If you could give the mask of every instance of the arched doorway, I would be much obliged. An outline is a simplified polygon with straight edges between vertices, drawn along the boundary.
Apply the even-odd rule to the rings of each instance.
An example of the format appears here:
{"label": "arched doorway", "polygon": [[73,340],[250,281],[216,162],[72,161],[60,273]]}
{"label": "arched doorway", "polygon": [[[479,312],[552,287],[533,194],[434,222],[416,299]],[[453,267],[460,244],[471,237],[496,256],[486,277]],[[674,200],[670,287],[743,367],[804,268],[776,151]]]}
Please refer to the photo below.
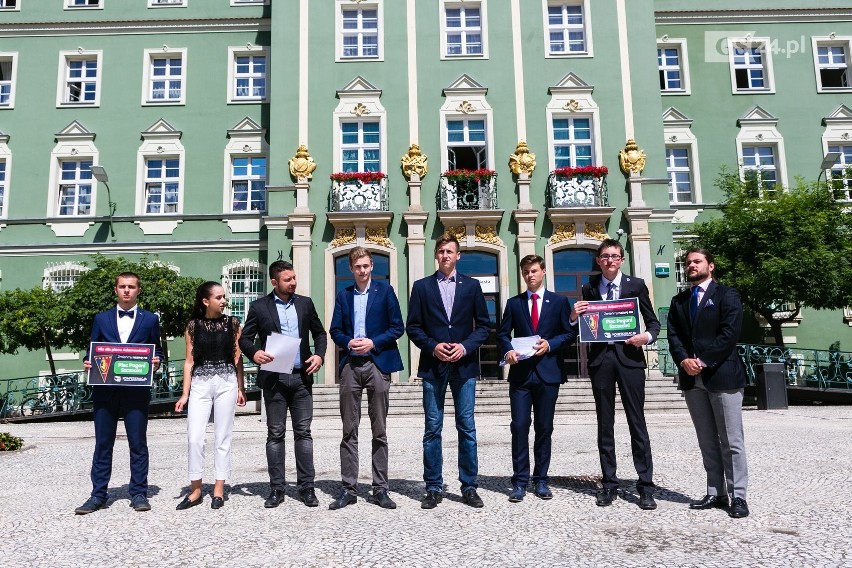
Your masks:
{"label": "arched doorway", "polygon": [[487,339],[479,351],[481,379],[490,380],[502,379],[502,373],[499,366],[499,362],[501,358],[497,345],[496,334],[500,324],[500,312],[501,302],[499,284],[499,259],[497,254],[479,251],[469,251],[462,249],[461,257],[456,266],[457,272],[480,279],[488,312],[490,324],[490,332]]}
{"label": "arched doorway", "polygon": [[[582,298],[582,285],[588,282],[592,274],[601,273],[595,261],[596,250],[586,249],[565,249],[553,253],[552,281],[555,293],[568,297],[572,304]],[[566,350],[566,363],[569,377],[587,377],[587,350],[577,342]]]}

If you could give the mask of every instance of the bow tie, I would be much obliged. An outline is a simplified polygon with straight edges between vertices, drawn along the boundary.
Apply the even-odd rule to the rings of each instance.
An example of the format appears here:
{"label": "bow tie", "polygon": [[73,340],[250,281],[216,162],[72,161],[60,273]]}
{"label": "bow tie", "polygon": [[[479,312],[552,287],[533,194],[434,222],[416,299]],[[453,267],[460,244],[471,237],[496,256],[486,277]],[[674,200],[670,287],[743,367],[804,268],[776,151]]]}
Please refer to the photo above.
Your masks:
{"label": "bow tie", "polygon": [[126,316],[130,318],[130,319],[134,319],[135,314],[135,310],[127,310],[129,311],[122,310],[118,310],[118,314],[119,318],[121,318]]}

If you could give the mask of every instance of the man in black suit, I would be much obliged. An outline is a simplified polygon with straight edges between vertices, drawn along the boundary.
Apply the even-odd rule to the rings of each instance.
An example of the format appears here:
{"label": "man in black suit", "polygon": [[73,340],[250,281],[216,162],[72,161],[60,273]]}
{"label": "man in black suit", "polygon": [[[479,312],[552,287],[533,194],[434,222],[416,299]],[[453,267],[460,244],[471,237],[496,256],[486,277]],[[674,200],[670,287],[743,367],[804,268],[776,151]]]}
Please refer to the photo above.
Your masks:
{"label": "man in black suit", "polygon": [[[92,389],[92,402],[95,433],[95,448],[92,462],[91,475],[93,487],[90,498],[75,510],[75,514],[88,514],[106,506],[108,485],[111,476],[113,451],[119,418],[123,418],[130,452],[131,479],[129,484],[130,504],[136,511],[147,511],[151,508],[147,497],[149,461],[147,442],[148,409],[152,390],[146,387],[103,385],[94,385]],[[91,333],[91,342],[128,343],[151,344],[155,345],[155,357],[151,360],[156,371],[162,355],[158,314],[138,308],[137,299],[141,291],[139,275],[131,272],[124,272],[116,277],[114,290],[117,297],[117,307],[96,314]],[[88,350],[84,360],[84,367],[87,373],[91,369],[90,354]]]}
{"label": "man in black suit", "polygon": [[[572,342],[576,332],[570,321],[571,308],[568,299],[543,288],[546,272],[544,259],[536,255],[526,255],[519,263],[528,290],[508,300],[497,339],[505,361],[511,365],[508,377],[511,414],[513,477],[509,502],[523,501],[530,478],[529,435],[532,411],[535,415],[535,438],[534,445],[535,465],[532,479],[535,496],[545,500],[553,498],[548,485],[548,472],[551,456],[551,439],[556,405],[560,384],[566,381],[563,348]],[[512,334],[516,337],[540,336],[534,347],[536,352],[532,357],[520,359],[511,342]]]}
{"label": "man in black suit", "polygon": [[692,248],[685,255],[686,277],[694,286],[673,297],[668,317],[668,340],[671,354],[679,369],[679,381],[695,428],[707,478],[706,496],[690,504],[690,508],[700,510],[730,506],[728,513],[733,518],[747,517],[749,513],[746,498],[748,477],[742,421],[742,402],[746,377],[745,366],[738,354],[736,345],[741,331],[743,312],[739,294],[735,289],[716,282],[712,276],[715,268],[714,257],[708,250]]}
{"label": "man in black suit", "polygon": [[450,386],[455,408],[456,426],[459,440],[458,455],[459,476],[463,501],[471,507],[482,508],[484,503],[477,493],[478,458],[474,414],[476,379],[480,373],[477,351],[488,337],[490,324],[486,303],[478,280],[456,272],[456,264],[461,257],[459,241],[453,236],[445,233],[436,241],[435,254],[439,269],[436,273],[416,281],[412,287],[406,331],[410,339],[421,350],[417,376],[422,379],[425,428],[423,440],[425,493],[420,506],[425,509],[435,508],[443,499],[442,454],[442,431],[446,390]]}
{"label": "man in black suit", "polygon": [[[275,357],[264,350],[270,333],[278,333],[301,339],[300,351],[297,355],[292,373],[281,373],[258,370],[257,381],[262,390],[265,404],[268,434],[266,444],[266,452],[271,491],[264,504],[267,509],[277,507],[285,497],[284,455],[287,413],[289,409],[294,436],[294,445],[297,473],[297,486],[299,498],[306,506],[315,507],[319,504],[314,487],[315,474],[311,428],[313,409],[312,391],[313,375],[323,365],[327,344],[327,334],[319,318],[311,298],[296,294],[296,275],[291,262],[277,261],[268,266],[273,292],[251,303],[239,342],[242,353],[259,365],[271,362]],[[255,344],[256,337],[260,337],[260,349]],[[314,350],[309,349],[311,337],[314,343]]]}
{"label": "man in black suit", "polygon": [[597,493],[596,502],[597,506],[609,506],[617,496],[618,481],[614,435],[615,405],[615,387],[617,383],[628,422],[634,465],[638,475],[636,486],[639,494],[639,507],[646,510],[655,510],[652,455],[644,413],[646,363],[642,346],[655,342],[661,326],[655,315],[647,287],[642,279],[623,274],[620,269],[624,260],[624,248],[616,239],[605,239],[598,248],[596,260],[602,274],[593,276],[582,288],[582,300],[575,303],[571,316],[572,323],[587,310],[589,301],[637,298],[646,331],[631,337],[624,342],[592,343],[589,348],[588,365],[594,394],[598,426],[597,438],[602,472],[602,489]]}

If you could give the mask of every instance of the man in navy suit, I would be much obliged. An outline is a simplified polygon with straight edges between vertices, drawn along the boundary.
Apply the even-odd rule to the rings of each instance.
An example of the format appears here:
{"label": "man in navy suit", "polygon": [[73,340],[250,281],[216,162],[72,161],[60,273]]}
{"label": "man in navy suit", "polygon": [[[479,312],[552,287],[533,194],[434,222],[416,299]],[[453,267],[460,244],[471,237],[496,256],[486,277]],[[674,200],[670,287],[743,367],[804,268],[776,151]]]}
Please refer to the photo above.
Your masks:
{"label": "man in navy suit", "polygon": [[629,426],[634,465],[638,475],[636,486],[639,496],[639,508],[652,511],[657,506],[653,496],[653,467],[650,443],[644,413],[646,363],[642,346],[655,342],[660,329],[646,284],[642,279],[623,274],[620,270],[624,259],[624,248],[616,239],[605,239],[598,248],[596,262],[603,273],[593,276],[582,288],[582,300],[575,303],[571,316],[572,323],[587,309],[588,301],[611,300],[637,297],[646,331],[633,336],[623,342],[593,343],[589,346],[588,365],[595,401],[598,426],[598,446],[602,471],[602,489],[597,493],[596,502],[597,506],[609,506],[617,496],[619,481],[616,474],[616,459],[614,435],[615,405],[615,387],[617,383]]}
{"label": "man in navy suit", "polygon": [[436,273],[416,281],[412,287],[406,331],[413,343],[421,350],[417,376],[422,379],[425,428],[423,440],[425,493],[420,506],[425,509],[434,509],[443,497],[442,456],[442,431],[446,390],[450,386],[455,408],[455,418],[459,441],[458,456],[459,477],[464,503],[479,509],[484,505],[477,492],[478,459],[474,414],[476,379],[480,373],[477,351],[488,337],[490,324],[486,303],[478,280],[456,272],[456,265],[461,256],[459,241],[453,236],[445,233],[436,241],[435,254],[439,269]]}
{"label": "man in navy suit", "polygon": [[690,504],[690,508],[701,510],[731,506],[727,512],[733,519],[749,516],[746,496],[748,477],[742,419],[742,403],[746,376],[745,367],[736,349],[744,316],[739,292],[713,280],[714,256],[705,249],[690,249],[685,256],[686,277],[694,286],[673,297],[668,317],[668,340],[672,356],[679,369],[679,380],[696,432],[707,478],[706,493],[702,499]]}
{"label": "man in navy suit", "polygon": [[393,288],[385,282],[372,280],[373,260],[370,252],[361,246],[352,248],[349,254],[349,267],[355,277],[355,283],[338,293],[329,332],[333,341],[341,348],[340,367],[340,410],[343,427],[343,434],[340,446],[342,490],[338,498],[330,504],[329,509],[335,510],[357,502],[358,456],[358,429],[361,416],[362,393],[366,389],[372,433],[372,480],[373,494],[368,500],[386,509],[395,509],[396,505],[388,494],[388,448],[386,425],[389,404],[390,374],[404,368],[397,344],[405,329],[398,300]]}
{"label": "man in navy suit", "polygon": [[[505,361],[511,365],[508,375],[511,417],[513,475],[510,502],[522,502],[530,480],[529,435],[532,411],[535,415],[535,437],[534,446],[535,466],[532,479],[535,495],[544,500],[553,498],[548,485],[548,472],[551,456],[551,441],[556,404],[560,386],[566,379],[562,349],[573,341],[576,333],[570,321],[570,304],[568,299],[543,288],[546,272],[544,259],[536,255],[526,255],[519,263],[528,290],[508,300],[497,339]],[[510,337],[540,336],[534,346],[535,355],[519,360],[520,354],[513,349]]]}
{"label": "man in navy suit", "polygon": [[[148,511],[151,507],[147,498],[149,461],[147,442],[147,423],[151,389],[146,387],[95,385],[92,389],[93,417],[95,432],[95,448],[92,462],[91,477],[93,488],[90,498],[74,511],[78,514],[88,514],[106,506],[108,485],[111,476],[113,451],[119,418],[123,418],[130,452],[130,464],[131,476],[129,485],[130,505],[137,511]],[[141,290],[138,274],[125,272],[116,277],[114,290],[117,297],[117,307],[97,314],[91,332],[91,342],[130,343],[151,344],[155,345],[155,357],[151,360],[156,371],[162,355],[159,320],[158,315],[139,308],[136,302]],[[83,363],[87,373],[91,368],[88,351]]]}
{"label": "man in navy suit", "polygon": [[[300,339],[300,349],[295,359],[292,374],[258,370],[257,381],[262,390],[267,419],[266,453],[271,491],[264,503],[265,508],[276,508],[285,498],[284,449],[288,409],[292,423],[299,499],[308,507],[317,507],[319,503],[314,488],[315,474],[311,425],[313,415],[312,376],[323,365],[327,344],[327,334],[319,318],[311,298],[296,294],[296,276],[292,263],[285,261],[275,261],[268,268],[274,292],[253,302],[250,306],[239,341],[240,348],[247,357],[259,365],[271,362],[275,357],[264,350],[270,333],[278,333]],[[260,337],[260,347],[255,345],[255,339]],[[313,352],[310,347],[311,337],[314,343]]]}

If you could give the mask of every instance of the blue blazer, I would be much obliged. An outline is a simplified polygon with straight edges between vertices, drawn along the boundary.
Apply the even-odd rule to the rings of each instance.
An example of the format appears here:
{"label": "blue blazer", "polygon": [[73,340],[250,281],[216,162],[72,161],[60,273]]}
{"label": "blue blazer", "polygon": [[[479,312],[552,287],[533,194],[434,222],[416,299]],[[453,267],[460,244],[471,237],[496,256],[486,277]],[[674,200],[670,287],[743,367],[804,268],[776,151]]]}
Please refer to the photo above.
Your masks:
{"label": "blue blazer", "polygon": [[438,343],[461,343],[466,351],[466,355],[452,365],[457,371],[460,378],[478,377],[480,373],[478,350],[488,337],[491,323],[480,284],[477,279],[456,272],[456,291],[451,316],[448,320],[441,297],[436,273],[416,281],[412,287],[406,331],[412,342],[421,350],[417,376],[426,379],[440,379],[439,366],[444,363],[432,355]]}
{"label": "blue blazer", "polygon": [[526,291],[508,300],[497,336],[497,341],[503,357],[512,350],[511,341],[512,335],[519,337],[538,335],[549,342],[550,350],[541,356],[535,356],[518,362],[510,366],[508,378],[511,383],[523,384],[531,375],[536,375],[545,383],[558,384],[566,381],[566,373],[563,348],[574,342],[579,326],[571,326],[570,317],[571,307],[567,298],[545,290],[541,299],[541,307],[537,330],[533,331],[530,311]]}
{"label": "blue blazer", "polygon": [[[404,325],[399,303],[393,288],[387,282],[372,280],[368,293],[365,322],[366,336],[373,341],[374,347],[368,355],[382,373],[388,374],[404,369],[397,342],[404,332]],[[351,285],[338,293],[329,332],[332,339],[342,350],[339,366],[341,370],[350,357],[348,344],[354,337],[354,296],[355,286]]]}
{"label": "blue blazer", "polygon": [[[131,343],[154,344],[156,356],[162,359],[163,355],[161,344],[160,328],[158,315],[137,307],[133,326],[127,342]],[[91,342],[106,342],[121,343],[117,322],[117,309],[113,308],[96,314],[91,332]],[[137,393],[146,397],[150,397],[150,389],[122,386],[102,385],[92,389],[94,401],[105,401],[118,392],[129,394]],[[90,355],[89,348],[84,359],[89,360]]]}

